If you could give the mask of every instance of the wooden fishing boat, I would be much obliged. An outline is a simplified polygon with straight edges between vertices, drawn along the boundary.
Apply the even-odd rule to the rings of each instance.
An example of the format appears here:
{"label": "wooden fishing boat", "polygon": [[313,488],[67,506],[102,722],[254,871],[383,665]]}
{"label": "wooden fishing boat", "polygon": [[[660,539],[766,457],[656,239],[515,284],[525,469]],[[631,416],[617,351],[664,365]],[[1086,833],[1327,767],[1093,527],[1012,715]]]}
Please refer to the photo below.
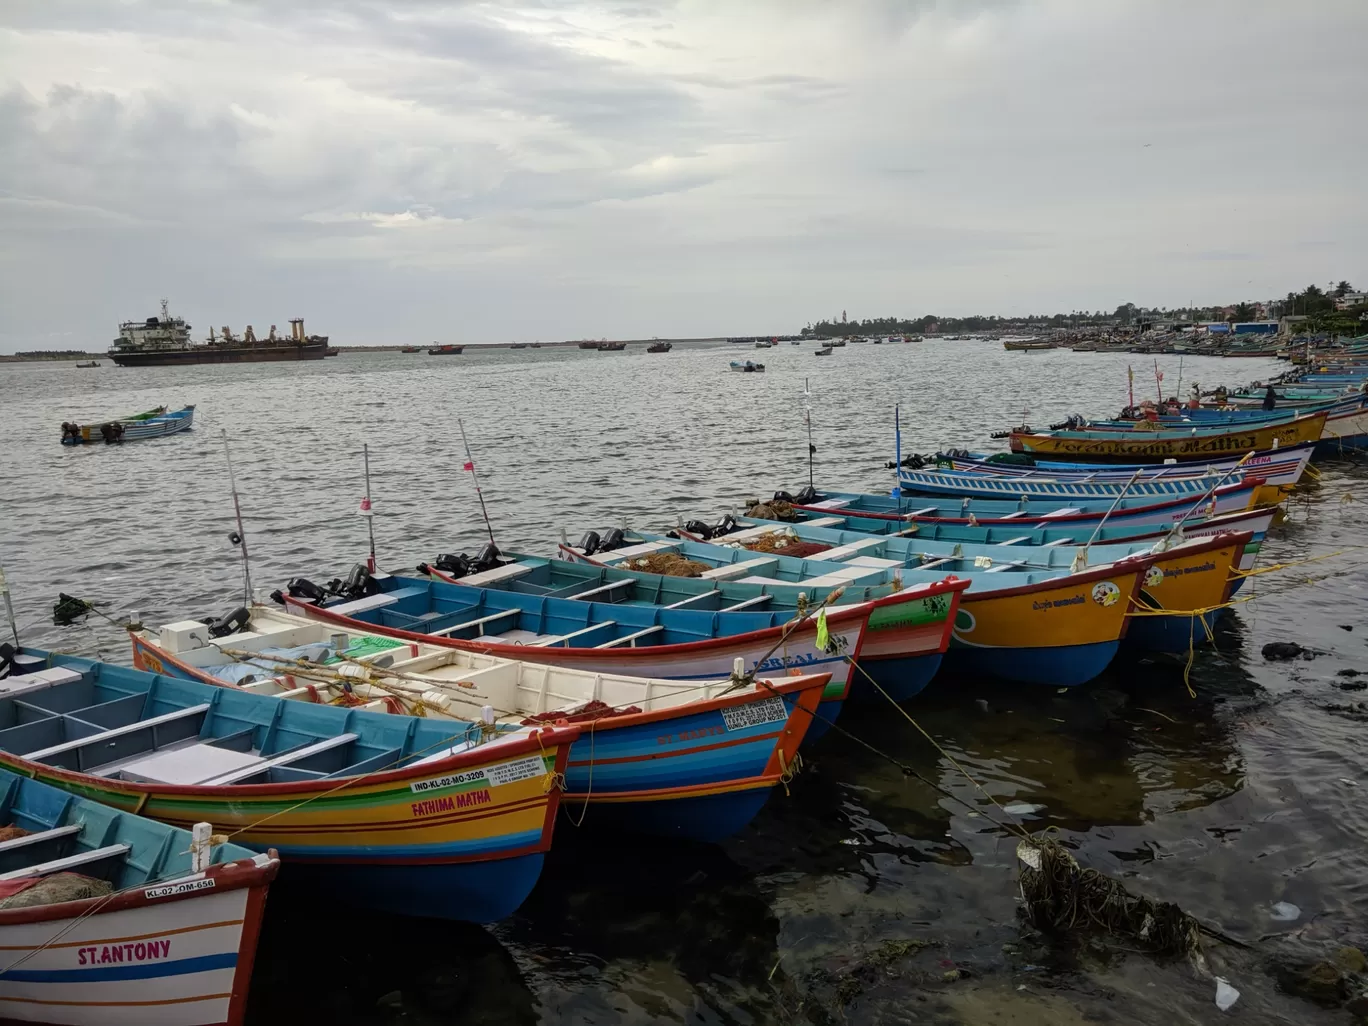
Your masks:
{"label": "wooden fishing boat", "polygon": [[46,667],[42,679],[0,701],[0,766],[104,804],[184,828],[205,820],[248,848],[279,850],[295,883],[330,888],[350,902],[403,913],[483,922],[501,918],[516,909],[536,882],[551,838],[561,791],[555,785],[579,728],[556,726],[488,740],[440,721],[293,702],[32,649]]}
{"label": "wooden fishing boat", "polygon": [[165,407],[130,417],[98,424],[63,423],[61,443],[70,446],[88,444],[120,444],[124,442],[150,439],[178,433],[192,428],[195,407],[190,405],[173,412],[167,412]]}
{"label": "wooden fishing boat", "polygon": [[462,730],[479,730],[487,708],[498,730],[525,732],[529,724],[567,719],[583,730],[569,753],[562,802],[595,809],[582,823],[718,842],[747,826],[792,765],[831,675],[768,678],[758,683],[726,678],[700,684],[597,673],[512,661],[349,629],[253,605],[247,622],[236,631],[211,638],[202,622],[188,621],[132,634],[136,664],[161,666],[161,672],[276,697],[318,702],[363,702],[367,708],[460,720]]}
{"label": "wooden fishing boat", "polygon": [[[738,658],[749,671],[763,674],[791,670],[832,674],[831,685],[823,696],[822,718],[809,729],[809,740],[820,738],[848,695],[854,661],[859,661],[871,618],[898,623],[921,594],[891,595],[873,602],[829,607],[826,617],[830,633],[844,640],[835,646],[818,646],[818,624],[812,619],[786,634],[791,617],[783,611],[749,610],[719,613],[691,609],[633,606],[500,591],[489,588],[364,572],[357,567],[351,579],[364,582],[341,595],[322,595],[315,585],[296,582],[278,597],[292,611],[350,627],[517,660],[637,676],[703,681],[729,676]],[[784,637],[781,653],[771,650]]]}
{"label": "wooden fishing boat", "polygon": [[647,353],[666,353],[671,351],[672,347],[672,343],[668,342],[660,341],[654,343],[647,347]]}
{"label": "wooden fishing boat", "polygon": [[[1082,499],[1115,499],[1126,495],[1152,502],[1176,498],[1199,499],[1210,491],[1215,481],[1199,477],[1099,481],[1095,480],[1048,479],[1019,476],[1008,478],[971,471],[902,469],[898,475],[899,486],[904,493],[935,496],[1040,500],[1066,502]],[[1229,473],[1229,483],[1239,483],[1244,479],[1240,473]]]}
{"label": "wooden fishing boat", "polygon": [[833,350],[832,346],[828,345],[817,349],[814,353],[815,356],[828,356],[832,354]]}
{"label": "wooden fishing boat", "polygon": [[1009,351],[1030,351],[1051,349],[1056,347],[1054,343],[1047,341],[1029,341],[1003,340],[1003,348]]}
{"label": "wooden fishing boat", "polygon": [[620,341],[612,342],[606,341],[602,341],[597,346],[598,351],[603,352],[613,352],[624,351],[626,348],[626,341]]}
{"label": "wooden fishing boat", "polygon": [[1172,459],[1180,461],[1199,460],[1234,453],[1260,450],[1318,440],[1325,425],[1326,412],[1318,412],[1280,424],[1241,429],[1203,431],[1195,428],[1188,432],[1058,432],[1049,434],[1012,432],[1009,446],[1013,452],[1027,452],[1039,459],[1057,458],[1103,462],[1130,462]]}
{"label": "wooden fishing boat", "polygon": [[[723,612],[762,608],[791,615],[816,607],[841,586],[845,602],[863,602],[892,595],[897,589],[882,587],[854,589],[848,576],[833,577],[822,583],[793,587],[748,575],[747,567],[726,567],[703,572],[697,577],[680,577],[646,571],[596,567],[564,559],[548,560],[533,556],[510,555],[493,568],[472,573],[440,556],[436,566],[424,563],[419,569],[447,582],[606,603]],[[945,580],[904,589],[895,615],[880,609],[871,615],[859,660],[860,666],[896,701],[914,696],[933,678],[945,650],[964,583]],[[857,675],[850,689],[850,701],[874,699],[862,676]]]}
{"label": "wooden fishing boat", "polygon": [[764,364],[748,360],[743,361],[730,361],[729,366],[732,371],[744,372],[748,373],[755,372],[764,372],[765,368]]}
{"label": "wooden fishing boat", "polygon": [[99,361],[93,361],[86,362],[77,362],[74,366],[79,369],[85,369],[98,368],[100,365]]}
{"label": "wooden fishing boat", "polygon": [[[1127,630],[1131,599],[1139,594],[1140,578],[1154,564],[1152,555],[1074,573],[1064,570],[1006,574],[977,570],[962,575],[969,582],[955,617],[943,667],[952,672],[989,675],[1020,683],[1074,686],[1095,678],[1111,663]],[[855,563],[847,565],[768,553],[762,559],[750,551],[678,539],[663,539],[588,556],[574,547],[561,546],[568,556],[601,564],[630,566],[635,553],[672,551],[705,565],[736,568],[751,578],[778,578],[806,586],[844,577],[852,586],[885,584],[903,588],[939,580],[940,572],[934,569],[913,570]]]}
{"label": "wooden fishing boat", "polygon": [[405,346],[400,349],[400,352],[406,354],[416,354],[421,352],[421,348],[418,346]]}
{"label": "wooden fishing boat", "polygon": [[[211,841],[209,824],[200,824],[196,835],[71,794],[20,772],[0,768],[0,815],[9,836],[0,845],[0,942],[7,965],[0,972],[0,1015],[4,1022],[178,1026],[213,1023],[241,1026],[268,889],[281,864],[274,852],[258,854],[236,844]],[[0,691],[15,696],[43,689],[55,670],[44,668],[45,653],[20,649],[17,671],[0,680]],[[1,700],[17,708],[17,696]]]}
{"label": "wooden fishing boat", "polygon": [[[788,540],[827,547],[808,556],[812,560],[844,563],[860,558],[863,565],[885,564],[895,576],[901,569],[929,569],[961,575],[977,570],[1003,574],[1006,580],[1021,572],[1080,570],[1091,564],[1117,564],[1129,558],[1154,557],[1136,601],[1146,603],[1149,613],[1128,631],[1126,639],[1130,646],[1158,651],[1186,651],[1193,643],[1204,644],[1208,632],[1194,625],[1191,611],[1213,609],[1224,604],[1254,566],[1260,546],[1252,532],[1228,533],[1197,539],[1185,539],[1181,532],[1159,540],[1081,546],[1071,550],[1063,546],[1022,543],[1007,545],[939,542],[918,537],[873,536],[860,532],[805,524],[778,526],[772,522],[738,518],[736,530],[710,540],[713,545],[737,546],[749,550],[763,542],[763,551],[780,551],[776,546]],[[1215,622],[1215,612],[1202,614],[1209,628]]]}
{"label": "wooden fishing boat", "polygon": [[[1281,487],[1295,485],[1301,478],[1316,448],[1321,443],[1302,443],[1254,453],[1246,458],[1230,457],[1215,460],[1165,464],[1131,464],[1127,465],[1076,463],[1052,460],[1030,464],[995,462],[991,456],[981,453],[957,454],[940,452],[934,456],[935,468],[964,471],[1009,478],[1098,481],[1127,481],[1138,472],[1140,481],[1202,476],[1208,479],[1221,477],[1239,467],[1242,472],[1259,476],[1270,486]],[[1011,454],[1017,458],[1032,459]]]}
{"label": "wooden fishing boat", "polygon": [[809,502],[794,503],[794,508],[824,515],[832,514],[897,520],[906,524],[931,522],[974,526],[999,524],[1056,526],[1095,525],[1105,518],[1106,524],[1126,527],[1162,525],[1248,509],[1265,482],[1260,478],[1246,478],[1237,484],[1219,486],[1197,514],[1192,513],[1193,499],[1181,498],[1160,502],[1126,496],[1119,499],[1078,499],[1065,502],[1036,500],[952,499],[922,496],[892,496],[866,493],[816,492]]}
{"label": "wooden fishing boat", "polygon": [[459,355],[463,353],[464,345],[457,345],[447,344],[428,349],[428,355]]}

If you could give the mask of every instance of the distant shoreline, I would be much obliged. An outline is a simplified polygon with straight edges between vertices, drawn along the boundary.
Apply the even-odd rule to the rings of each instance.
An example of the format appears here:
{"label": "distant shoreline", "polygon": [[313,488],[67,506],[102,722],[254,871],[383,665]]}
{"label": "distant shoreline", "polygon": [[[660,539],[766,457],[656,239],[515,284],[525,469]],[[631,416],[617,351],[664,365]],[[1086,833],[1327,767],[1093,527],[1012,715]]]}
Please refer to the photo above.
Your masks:
{"label": "distant shoreline", "polygon": [[[66,352],[49,354],[0,354],[0,363],[42,362],[46,363],[94,360],[113,363],[107,352],[95,352],[83,353]],[[580,340],[531,343],[512,342],[496,343],[450,343],[464,345],[467,350],[493,350],[510,349],[516,346],[520,348],[578,348]],[[339,345],[335,347],[341,350],[341,354],[393,351],[398,352],[415,344],[424,352],[433,347],[445,344],[441,342],[405,343],[374,345]],[[726,342],[725,336],[675,339],[636,339],[624,340],[626,345],[650,345],[663,340],[676,345],[690,343]]]}

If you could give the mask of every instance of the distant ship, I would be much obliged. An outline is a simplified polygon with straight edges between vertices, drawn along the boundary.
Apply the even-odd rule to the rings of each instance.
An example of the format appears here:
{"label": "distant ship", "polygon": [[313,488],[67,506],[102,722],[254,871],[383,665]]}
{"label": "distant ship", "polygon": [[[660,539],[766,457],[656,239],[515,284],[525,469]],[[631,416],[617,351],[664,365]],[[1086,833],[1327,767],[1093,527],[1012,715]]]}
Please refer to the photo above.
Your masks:
{"label": "distant ship", "polygon": [[328,336],[305,336],[303,318],[291,319],[291,338],[278,338],[273,324],[266,339],[257,340],[251,325],[247,326],[241,338],[235,337],[226,325],[218,338],[210,334],[204,342],[193,342],[190,338],[191,325],[182,318],[169,316],[167,300],[161,300],[161,316],[119,324],[119,335],[107,353],[117,365],[132,367],[193,364],[284,361],[323,359],[328,351]]}

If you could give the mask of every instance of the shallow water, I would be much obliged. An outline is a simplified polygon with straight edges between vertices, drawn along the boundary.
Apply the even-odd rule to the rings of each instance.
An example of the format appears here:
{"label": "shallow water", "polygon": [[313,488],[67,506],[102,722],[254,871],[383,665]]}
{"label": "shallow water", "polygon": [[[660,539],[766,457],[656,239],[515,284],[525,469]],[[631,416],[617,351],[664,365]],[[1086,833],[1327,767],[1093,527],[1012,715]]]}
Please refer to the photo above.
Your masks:
{"label": "shallow water", "polygon": [[[1365,670],[1364,471],[1339,463],[1294,500],[1264,551],[1263,563],[1318,560],[1256,578],[1218,630],[1218,650],[1196,653],[1188,698],[1181,661],[1121,665],[1093,685],[1065,693],[943,681],[906,708],[945,750],[938,754],[896,713],[846,711],[841,724],[955,796],[957,803],[838,734],[824,739],[788,796],[776,795],[745,834],[717,848],[596,837],[562,818],[541,885],[516,917],[488,929],[308,906],[275,889],[252,993],[251,1022],[408,1023],[862,1022],[987,1023],[1347,1023],[1348,1017],[1279,992],[1268,970],[1275,961],[1325,958],[1340,944],[1368,945],[1368,769],[1363,739],[1368,697],[1338,670]],[[147,623],[227,612],[243,593],[220,430],[228,433],[258,590],[300,573],[332,576],[365,554],[361,446],[369,443],[378,557],[390,569],[480,544],[484,532],[456,421],[463,417],[499,543],[548,553],[561,532],[715,516],[749,496],[807,481],[801,391],[811,378],[818,485],[870,490],[887,487],[894,403],[901,403],[904,452],[988,445],[987,433],[1026,418],[1035,425],[1125,405],[1127,356],[1005,352],[994,342],[850,346],[818,361],[810,344],[761,351],[721,346],[613,354],[543,349],[434,358],[393,353],[346,355],[317,365],[77,370],[66,364],[0,365],[0,549],[26,642],[128,662],[121,631],[95,617],[78,628],[54,629],[48,613],[59,591],[98,601],[116,619],[135,611]],[[1014,844],[951,757],[999,800],[1042,807],[1020,817],[1033,828],[1055,826],[1085,864],[1119,877],[1134,891],[1177,903],[1253,950],[1210,944],[1207,957],[1243,995],[1228,1014],[1216,1011],[1213,984],[1187,967],[1093,945],[1044,945],[1018,923]],[[116,448],[59,446],[59,423],[195,402],[193,433]],[[1267,361],[1185,359],[1184,381],[1243,383],[1275,366]],[[1326,652],[1311,661],[1265,663],[1258,650],[1269,640],[1295,640]],[[925,942],[885,964],[870,961],[887,940]],[[763,360],[765,375],[729,373],[728,359]],[[1153,366],[1136,364],[1137,398],[1154,392]],[[1273,919],[1274,902],[1299,906],[1294,922]],[[1176,393],[1177,357],[1160,360]]]}

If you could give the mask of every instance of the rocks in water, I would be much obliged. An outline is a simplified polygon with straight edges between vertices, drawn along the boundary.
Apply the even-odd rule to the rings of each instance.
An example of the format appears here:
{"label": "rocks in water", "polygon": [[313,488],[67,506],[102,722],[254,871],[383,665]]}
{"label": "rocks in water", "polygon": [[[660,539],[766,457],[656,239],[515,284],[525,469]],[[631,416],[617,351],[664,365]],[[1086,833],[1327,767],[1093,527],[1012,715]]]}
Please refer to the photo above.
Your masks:
{"label": "rocks in water", "polygon": [[1342,690],[1351,691],[1359,691],[1368,689],[1368,681],[1358,680],[1343,680],[1336,683],[1336,687]]}
{"label": "rocks in water", "polygon": [[1354,678],[1363,675],[1361,671],[1349,668],[1337,672],[1338,676]]}
{"label": "rocks in water", "polygon": [[1348,998],[1347,983],[1342,972],[1330,962],[1322,961],[1310,964],[1278,966],[1275,974],[1279,987],[1286,992],[1324,1006],[1335,1008]]}
{"label": "rocks in water", "polygon": [[1334,962],[1338,968],[1346,972],[1355,973],[1363,973],[1368,971],[1368,960],[1359,948],[1351,946],[1344,946],[1337,951],[1334,957]]}
{"label": "rocks in water", "polygon": [[1263,646],[1261,654],[1265,660],[1275,661],[1295,659],[1310,652],[1295,642],[1272,642]]}

